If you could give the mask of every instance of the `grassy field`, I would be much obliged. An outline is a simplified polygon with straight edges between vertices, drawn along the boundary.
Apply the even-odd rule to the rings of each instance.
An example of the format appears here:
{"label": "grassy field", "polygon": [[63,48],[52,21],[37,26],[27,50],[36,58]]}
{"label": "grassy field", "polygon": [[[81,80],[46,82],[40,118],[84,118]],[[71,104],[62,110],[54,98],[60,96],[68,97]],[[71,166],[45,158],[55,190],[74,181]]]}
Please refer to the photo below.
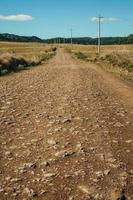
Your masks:
{"label": "grassy field", "polygon": [[[118,76],[128,80],[133,81],[133,45],[113,45],[101,46],[101,53],[100,58],[97,54],[97,46],[91,45],[61,45],[61,47],[63,47],[69,52],[79,59],[85,60],[85,61],[89,62],[96,63],[101,67],[110,72],[113,73]],[[40,43],[20,43],[4,42],[0,42],[0,75],[3,75],[12,71],[17,71],[23,69],[26,67],[42,64],[44,62],[45,62],[55,55],[56,48],[52,45],[48,45]]]}
{"label": "grassy field", "polygon": [[39,56],[50,51],[53,46],[52,45],[48,45],[39,43],[18,43],[8,42],[10,43],[6,42],[0,42],[0,54],[7,53],[11,53],[15,54],[19,56],[23,56],[27,58],[32,58],[36,56]]}
{"label": "grassy field", "polygon": [[43,63],[44,62],[45,62],[55,55],[56,48],[55,47],[51,45],[47,45],[39,43],[16,43],[0,42],[0,75],[4,75],[10,72],[25,69],[25,67],[28,67],[38,65]]}
{"label": "grassy field", "polygon": [[97,46],[93,46],[89,45],[86,46],[82,45],[70,45],[72,46],[67,46],[66,49],[67,51],[72,53],[73,55],[79,59],[86,60],[84,61],[96,63],[101,67],[110,72],[113,73],[118,76],[128,80],[133,81],[133,45],[113,45],[101,46],[101,54],[102,55],[98,56],[97,51]]}

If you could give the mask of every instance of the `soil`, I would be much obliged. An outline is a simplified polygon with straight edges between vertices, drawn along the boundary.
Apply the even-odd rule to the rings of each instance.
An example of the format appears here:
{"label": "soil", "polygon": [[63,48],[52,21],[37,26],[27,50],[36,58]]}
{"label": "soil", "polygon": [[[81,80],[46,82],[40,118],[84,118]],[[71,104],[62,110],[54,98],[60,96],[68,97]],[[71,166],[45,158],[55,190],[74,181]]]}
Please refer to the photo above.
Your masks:
{"label": "soil", "polygon": [[0,78],[0,143],[0,200],[26,200],[30,199],[45,200],[125,200],[123,199],[133,200],[133,99],[133,87],[105,72],[95,65],[82,62],[74,59],[60,47],[55,57],[47,64],[23,71],[19,73],[15,73]]}

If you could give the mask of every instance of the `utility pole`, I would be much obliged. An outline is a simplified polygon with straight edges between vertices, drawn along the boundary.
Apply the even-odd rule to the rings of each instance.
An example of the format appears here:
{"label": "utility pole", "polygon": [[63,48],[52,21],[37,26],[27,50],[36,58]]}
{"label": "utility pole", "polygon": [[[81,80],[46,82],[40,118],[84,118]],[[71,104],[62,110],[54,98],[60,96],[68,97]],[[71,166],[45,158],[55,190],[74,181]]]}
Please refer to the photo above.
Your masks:
{"label": "utility pole", "polygon": [[65,38],[64,36],[64,45],[66,43]]}
{"label": "utility pole", "polygon": [[105,18],[99,15],[97,18],[98,20],[98,53],[100,56],[101,48],[100,49],[101,46],[101,19]]}
{"label": "utility pole", "polygon": [[72,28],[70,29],[71,35],[71,46],[73,43],[73,32]]}

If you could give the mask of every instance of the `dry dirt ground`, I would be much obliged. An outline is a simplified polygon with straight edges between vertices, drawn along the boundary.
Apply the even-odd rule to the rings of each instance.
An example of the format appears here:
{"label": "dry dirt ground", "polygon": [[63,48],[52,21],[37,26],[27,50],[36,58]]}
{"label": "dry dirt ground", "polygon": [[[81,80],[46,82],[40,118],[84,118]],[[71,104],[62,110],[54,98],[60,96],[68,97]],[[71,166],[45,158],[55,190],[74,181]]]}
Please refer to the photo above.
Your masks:
{"label": "dry dirt ground", "polygon": [[96,66],[72,59],[71,56],[62,49],[59,49],[56,56],[47,65],[16,73],[0,78],[0,124],[1,126],[0,133],[0,200],[26,200],[30,199],[45,200],[123,200],[125,199],[133,200],[133,102],[133,87],[115,78],[111,75],[103,71]]}

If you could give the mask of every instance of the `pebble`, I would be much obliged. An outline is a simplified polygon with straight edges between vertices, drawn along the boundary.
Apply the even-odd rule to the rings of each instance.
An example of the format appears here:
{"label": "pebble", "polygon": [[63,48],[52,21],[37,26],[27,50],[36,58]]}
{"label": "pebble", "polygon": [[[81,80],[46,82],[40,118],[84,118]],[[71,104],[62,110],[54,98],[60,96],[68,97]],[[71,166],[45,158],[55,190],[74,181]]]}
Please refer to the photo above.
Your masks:
{"label": "pebble", "polygon": [[108,169],[104,171],[104,175],[106,176],[110,174],[110,169],[109,171]]}
{"label": "pebble", "polygon": [[50,166],[50,162],[49,161],[45,161],[40,164],[45,167]]}
{"label": "pebble", "polygon": [[83,185],[79,185],[81,186],[78,186],[78,189],[84,193],[89,194],[89,190],[87,186]]}
{"label": "pebble", "polygon": [[48,178],[52,178],[56,176],[58,174],[54,173],[45,173],[44,172],[43,177],[47,179]]}
{"label": "pebble", "polygon": [[69,118],[65,118],[67,119],[62,120],[62,123],[66,123],[71,122],[71,119]]}
{"label": "pebble", "polygon": [[24,192],[28,194],[29,197],[36,197],[37,195],[37,193],[32,189],[26,188],[25,187]]}
{"label": "pebble", "polygon": [[76,152],[69,150],[71,151],[62,150],[64,151],[60,151],[56,153],[55,154],[56,157],[62,157],[62,158],[70,156],[74,154]]}
{"label": "pebble", "polygon": [[103,172],[101,171],[97,171],[96,174],[98,178],[102,178],[103,176]]}
{"label": "pebble", "polygon": [[0,188],[0,193],[4,192],[4,189]]}
{"label": "pebble", "polygon": [[5,156],[10,157],[12,156],[12,153],[10,151],[6,151],[5,154]]}
{"label": "pebble", "polygon": [[114,125],[114,127],[123,127],[124,125],[122,123],[118,122],[117,121]]}
{"label": "pebble", "polygon": [[49,191],[45,190],[41,190],[40,194],[43,195],[47,193]]}
{"label": "pebble", "polygon": [[130,144],[131,142],[132,144],[133,140],[126,140],[126,143]]}
{"label": "pebble", "polygon": [[46,142],[50,145],[57,145],[59,143],[55,141],[56,140],[50,139]]}

